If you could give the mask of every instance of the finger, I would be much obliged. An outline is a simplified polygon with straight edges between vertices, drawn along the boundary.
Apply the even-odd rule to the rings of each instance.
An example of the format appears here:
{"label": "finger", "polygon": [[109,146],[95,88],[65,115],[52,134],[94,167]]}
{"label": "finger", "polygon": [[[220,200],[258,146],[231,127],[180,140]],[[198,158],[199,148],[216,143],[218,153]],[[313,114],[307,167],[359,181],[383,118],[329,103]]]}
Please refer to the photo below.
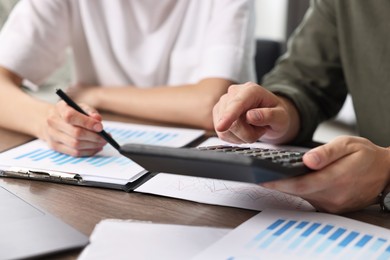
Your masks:
{"label": "finger", "polygon": [[68,124],[59,117],[54,117],[49,119],[48,118],[49,132],[50,136],[58,142],[67,143],[67,144],[78,141],[84,141],[91,142],[94,146],[105,145],[106,141],[99,135],[95,132],[92,132],[86,129]]}
{"label": "finger", "polygon": [[326,173],[322,171],[317,171],[319,172],[314,172],[301,176],[284,179],[260,184],[262,186],[266,188],[276,190],[297,196],[303,197],[306,195],[320,192],[320,191],[328,189],[328,187],[332,187],[334,183],[333,182],[334,180],[328,177]]}
{"label": "finger", "polygon": [[67,123],[71,125],[77,126],[90,130],[90,131],[99,132],[103,130],[103,127],[101,121],[100,121],[95,118],[96,116],[93,117],[85,115],[77,111],[71,107],[67,105],[64,101],[60,101],[59,103],[58,101],[58,111],[61,118]]}
{"label": "finger", "polygon": [[239,138],[232,132],[229,129],[228,131],[222,132],[217,132],[219,138],[230,143],[236,144],[240,144],[244,142]]}
{"label": "finger", "polygon": [[269,126],[274,130],[278,130],[282,128],[287,122],[287,117],[285,111],[279,108],[260,108],[258,109],[253,109],[249,110],[246,114],[246,121],[250,124],[256,126]]}
{"label": "finger", "polygon": [[[354,182],[354,178],[359,177],[354,173],[346,172],[345,169],[353,169],[356,167],[356,163],[362,160],[356,152],[353,156],[345,156],[348,154],[353,154],[354,149],[345,147],[348,152],[346,153],[342,152],[338,152],[338,154],[326,154],[330,152],[335,153],[337,152],[333,150],[341,150],[339,145],[337,149],[335,149],[333,144],[329,146],[325,145],[314,149],[320,149],[321,156],[322,160],[319,164],[321,169],[305,175],[267,183],[262,184],[264,187],[277,190],[302,197],[309,194],[321,193],[323,191],[334,191],[338,193],[342,191],[346,192],[346,189]],[[311,160],[313,155],[307,157]],[[316,158],[312,161],[317,161],[320,159]],[[337,160],[342,158],[344,160]]]}
{"label": "finger", "polygon": [[231,125],[235,121],[243,114],[248,110],[257,106],[263,103],[266,105],[269,103],[268,98],[268,92],[260,86],[253,83],[247,83],[242,85],[233,85],[229,88],[228,93],[221,98],[217,113],[215,120],[217,123],[215,126],[217,131],[226,131]]}
{"label": "finger", "polygon": [[102,116],[100,115],[96,109],[84,104],[80,104],[80,106],[90,117],[94,118],[99,121],[103,120],[102,119]]}
{"label": "finger", "polygon": [[228,102],[228,104],[223,103],[219,105],[219,106],[214,119],[216,131],[223,132],[229,129],[232,124],[245,112],[245,108],[243,106],[242,100],[238,99],[239,98],[234,98],[234,99]]}
{"label": "finger", "polygon": [[[234,131],[232,131],[232,128],[229,128],[229,130],[222,132],[217,132],[219,138],[230,143],[236,144],[240,144],[244,142],[241,138],[238,137]],[[233,124],[234,127],[235,123],[235,121]]]}
{"label": "finger", "polygon": [[239,120],[235,121],[232,125],[229,130],[231,132],[244,143],[252,143],[258,140],[267,130],[267,128],[254,126],[247,123],[245,119],[240,118]]}
{"label": "finger", "polygon": [[[303,161],[305,165],[312,169],[317,169],[315,170],[321,169],[346,156],[352,153],[357,152],[353,145],[349,145],[351,138],[340,137],[342,138],[337,138],[330,142],[326,144],[313,149],[307,152],[303,157]],[[341,146],[344,149],[340,149]]]}

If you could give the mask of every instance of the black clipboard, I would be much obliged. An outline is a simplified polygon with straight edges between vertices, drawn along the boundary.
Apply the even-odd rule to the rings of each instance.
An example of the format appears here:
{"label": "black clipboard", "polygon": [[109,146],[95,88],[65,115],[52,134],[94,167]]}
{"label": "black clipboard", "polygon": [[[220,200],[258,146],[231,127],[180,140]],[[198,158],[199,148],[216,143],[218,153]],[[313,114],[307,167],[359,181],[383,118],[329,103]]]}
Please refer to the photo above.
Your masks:
{"label": "black clipboard", "polygon": [[86,180],[79,174],[40,169],[27,168],[17,167],[9,167],[6,169],[0,169],[0,177],[24,179],[42,181],[64,184],[104,188],[121,190],[127,192],[133,191],[141,185],[156,175],[158,173],[153,173],[146,171],[142,172],[140,177],[133,181],[125,184],[121,184],[106,182],[101,182]]}

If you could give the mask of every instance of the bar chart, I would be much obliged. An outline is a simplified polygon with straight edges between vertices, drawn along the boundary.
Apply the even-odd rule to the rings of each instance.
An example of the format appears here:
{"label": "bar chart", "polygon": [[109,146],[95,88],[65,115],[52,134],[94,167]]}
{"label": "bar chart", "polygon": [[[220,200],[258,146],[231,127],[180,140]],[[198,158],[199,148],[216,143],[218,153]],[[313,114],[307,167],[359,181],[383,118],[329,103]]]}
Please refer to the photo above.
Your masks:
{"label": "bar chart", "polygon": [[117,142],[122,144],[125,143],[139,143],[146,144],[165,145],[178,137],[179,133],[171,132],[151,131],[140,129],[123,129],[110,127],[106,127],[106,131],[110,133]]}
{"label": "bar chart", "polygon": [[390,259],[390,239],[365,233],[339,226],[316,222],[301,221],[280,218],[273,222],[265,229],[259,232],[246,246],[248,250],[260,252],[266,250],[270,250],[288,255],[307,256],[311,258],[326,257],[338,258],[342,259],[348,257],[355,256],[359,256],[359,259]]}
{"label": "bar chart", "polygon": [[[66,173],[79,174],[84,179],[122,184],[132,181],[140,177],[145,171],[143,168],[126,157],[121,155],[118,151],[109,145],[106,145],[103,150],[94,156],[88,157],[74,157],[51,150],[42,140],[35,140],[1,154],[0,159],[2,165],[7,166],[18,167],[45,171],[46,170],[56,171]],[[173,147],[180,147],[185,145],[204,134],[204,130],[178,128],[160,127],[121,123],[119,122],[104,122],[104,129],[121,145],[128,143],[149,144]]]}
{"label": "bar chart", "polygon": [[232,260],[265,259],[376,259],[382,260],[390,259],[390,230],[380,227],[335,215],[315,212],[307,212],[267,209],[241,225],[199,255],[196,259],[221,259]]}
{"label": "bar chart", "polygon": [[88,164],[95,167],[103,167],[110,164],[116,164],[122,166],[128,165],[133,163],[132,161],[124,157],[106,156],[98,155],[90,157],[74,157],[64,154],[48,149],[43,148],[39,148],[29,152],[25,153],[15,157],[14,160],[30,160],[34,162],[43,162],[48,160],[52,163],[59,166],[63,165],[67,165]]}

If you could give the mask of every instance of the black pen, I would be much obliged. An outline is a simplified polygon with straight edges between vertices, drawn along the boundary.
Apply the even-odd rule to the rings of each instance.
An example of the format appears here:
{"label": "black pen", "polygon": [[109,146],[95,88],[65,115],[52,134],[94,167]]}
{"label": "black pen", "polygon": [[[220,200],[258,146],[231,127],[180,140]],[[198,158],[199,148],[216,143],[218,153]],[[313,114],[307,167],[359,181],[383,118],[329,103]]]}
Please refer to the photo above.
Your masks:
{"label": "black pen", "polygon": [[[57,89],[56,92],[57,95],[62,99],[70,106],[79,112],[85,115],[89,116],[86,112],[79,107],[75,102],[60,89]],[[108,133],[103,130],[97,133],[102,137],[117,150],[121,149],[120,148],[120,146]]]}

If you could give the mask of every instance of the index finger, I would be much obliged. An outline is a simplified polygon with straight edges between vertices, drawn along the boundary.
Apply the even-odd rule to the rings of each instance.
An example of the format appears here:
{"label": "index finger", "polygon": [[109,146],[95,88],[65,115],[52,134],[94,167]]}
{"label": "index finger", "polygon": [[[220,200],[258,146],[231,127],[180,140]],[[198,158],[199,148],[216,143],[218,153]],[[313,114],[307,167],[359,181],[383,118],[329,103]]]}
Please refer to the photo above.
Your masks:
{"label": "index finger", "polygon": [[256,108],[263,106],[268,107],[273,107],[273,100],[269,92],[260,86],[256,84],[252,83],[247,83],[242,85],[233,85],[229,88],[228,93],[223,96],[220,101],[216,106],[215,117],[215,127],[217,131],[222,132],[228,130],[233,123],[242,115],[251,109]]}
{"label": "index finger", "polygon": [[94,116],[92,117],[81,113],[77,111],[73,108],[69,106],[63,101],[59,101],[58,104],[57,102],[58,106],[59,113],[62,119],[67,123],[76,126],[81,127],[88,130],[96,132],[99,132],[103,130],[103,126],[101,122],[101,120],[99,120]]}

